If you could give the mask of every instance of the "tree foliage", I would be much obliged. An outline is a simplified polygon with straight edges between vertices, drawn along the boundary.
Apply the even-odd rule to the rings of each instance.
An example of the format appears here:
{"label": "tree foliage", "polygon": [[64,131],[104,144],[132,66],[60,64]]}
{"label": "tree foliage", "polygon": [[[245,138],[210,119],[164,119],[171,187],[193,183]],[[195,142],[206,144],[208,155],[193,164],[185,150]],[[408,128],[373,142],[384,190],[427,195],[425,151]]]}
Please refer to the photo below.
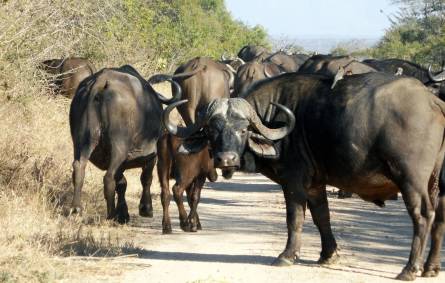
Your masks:
{"label": "tree foliage", "polygon": [[421,64],[427,65],[431,63],[438,65],[445,59],[445,51],[444,47],[445,39],[445,0],[394,0],[392,4],[400,6],[399,12],[391,18],[392,25],[387,31],[383,38],[376,47],[369,52],[372,56],[378,58],[390,58],[395,57],[414,61]]}
{"label": "tree foliage", "polygon": [[261,26],[250,27],[234,19],[228,11],[223,0],[99,0],[95,1],[53,0],[18,0],[12,1],[0,2],[0,62],[5,60],[13,64],[25,61],[30,64],[43,59],[71,56],[82,56],[90,58],[100,68],[104,66],[115,66],[125,64],[133,64],[144,73],[149,73],[170,70],[178,64],[195,56],[204,56],[219,57],[224,52],[234,54],[244,45],[250,43],[268,46],[267,33]]}

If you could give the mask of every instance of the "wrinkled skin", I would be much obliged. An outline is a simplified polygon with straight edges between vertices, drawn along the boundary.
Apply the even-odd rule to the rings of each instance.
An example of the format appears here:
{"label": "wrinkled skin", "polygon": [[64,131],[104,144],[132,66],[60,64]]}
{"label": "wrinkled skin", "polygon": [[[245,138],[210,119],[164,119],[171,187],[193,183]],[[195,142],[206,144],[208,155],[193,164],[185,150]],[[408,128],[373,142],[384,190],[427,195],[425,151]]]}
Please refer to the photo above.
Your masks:
{"label": "wrinkled skin", "polygon": [[[72,213],[81,212],[81,192],[85,175],[85,169],[88,159],[99,169],[107,171],[104,177],[104,194],[107,204],[107,219],[114,219],[120,223],[125,223],[129,221],[128,209],[125,198],[125,193],[127,184],[124,174],[125,169],[142,168],[142,173],[140,179],[143,189],[139,207],[139,215],[146,217],[153,217],[153,211],[150,190],[152,179],[152,173],[156,160],[156,144],[161,131],[160,119],[162,112],[162,105],[155,92],[147,82],[129,65],[118,68],[111,68],[103,69],[83,81],[79,87],[72,101],[70,112],[70,126],[74,149],[73,175],[74,195],[72,205]],[[117,193],[117,205],[115,201],[115,193]]]}
{"label": "wrinkled skin", "polygon": [[[178,149],[182,142],[180,139],[169,134],[165,134],[158,140],[158,165],[157,167],[159,180],[161,185],[161,200],[163,208],[163,216],[162,225],[164,234],[168,234],[172,233],[171,223],[169,213],[169,205],[171,198],[169,186],[169,179],[174,178],[176,182],[172,189],[175,202],[177,203],[179,214],[181,230],[188,232],[195,232],[202,229],[197,210],[202,188],[207,177],[212,182],[216,181],[217,175],[213,165],[213,161],[210,157],[208,146],[196,153],[187,155],[178,153]],[[183,204],[183,193],[185,189],[190,209],[188,217]]]}
{"label": "wrinkled skin", "polygon": [[56,77],[52,79],[51,83],[60,94],[68,98],[73,98],[76,92],[77,87],[78,87],[82,80],[95,73],[96,69],[91,62],[84,58],[67,58],[63,59],[53,59],[44,61],[40,64],[39,68],[43,70],[52,75],[56,75]]}
{"label": "wrinkled skin", "polygon": [[[412,78],[391,76],[381,73],[369,73],[350,76],[338,82],[338,86],[331,91],[332,80],[315,75],[299,74],[287,74],[256,84],[244,97],[258,115],[271,129],[283,124],[283,114],[268,107],[272,101],[286,106],[293,111],[297,120],[295,128],[289,135],[279,140],[266,142],[263,138],[254,139],[251,133],[255,132],[248,118],[249,107],[234,98],[215,102],[209,106],[204,126],[205,138],[209,140],[213,155],[221,159],[215,158],[215,166],[227,170],[237,170],[260,172],[281,185],[285,195],[288,235],[286,247],[273,264],[278,266],[289,265],[300,257],[301,235],[306,207],[310,210],[314,223],[320,232],[322,249],[318,263],[327,264],[335,261],[338,256],[336,242],[331,229],[326,191],[326,185],[331,185],[359,195],[362,199],[376,203],[383,202],[396,192],[401,192],[408,212],[413,222],[414,230],[410,256],[407,264],[397,278],[401,280],[415,280],[417,271],[423,268],[423,276],[437,276],[440,268],[440,253],[445,226],[444,219],[445,179],[441,170],[444,158],[445,104],[433,95],[418,81]],[[424,266],[423,257],[430,230],[432,234],[432,244],[428,258]]]}
{"label": "wrinkled skin", "polygon": [[[416,78],[429,88],[431,92],[445,101],[445,85],[444,80],[437,82],[432,80],[428,73],[428,69],[424,68],[419,65],[409,61],[398,59],[391,59],[381,60],[371,59],[367,59],[362,62],[382,72],[389,73],[396,73],[399,67],[403,70],[403,75],[412,77]],[[444,71],[440,71],[433,75],[442,75]]]}
{"label": "wrinkled skin", "polygon": [[248,89],[253,83],[267,78],[276,76],[280,74],[284,71],[277,65],[273,63],[261,63],[254,61],[247,63],[240,67],[235,77],[235,83],[234,92],[232,93],[232,97],[237,97]]}

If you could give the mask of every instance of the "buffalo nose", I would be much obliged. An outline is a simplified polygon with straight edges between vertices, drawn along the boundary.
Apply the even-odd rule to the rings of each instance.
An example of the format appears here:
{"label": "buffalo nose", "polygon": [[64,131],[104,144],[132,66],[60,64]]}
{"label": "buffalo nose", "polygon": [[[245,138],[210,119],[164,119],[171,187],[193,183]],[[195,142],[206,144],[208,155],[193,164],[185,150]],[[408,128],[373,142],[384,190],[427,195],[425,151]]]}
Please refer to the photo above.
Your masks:
{"label": "buffalo nose", "polygon": [[221,168],[224,167],[239,167],[240,163],[238,154],[234,152],[222,152],[224,153],[220,153],[216,154],[215,159],[215,167]]}

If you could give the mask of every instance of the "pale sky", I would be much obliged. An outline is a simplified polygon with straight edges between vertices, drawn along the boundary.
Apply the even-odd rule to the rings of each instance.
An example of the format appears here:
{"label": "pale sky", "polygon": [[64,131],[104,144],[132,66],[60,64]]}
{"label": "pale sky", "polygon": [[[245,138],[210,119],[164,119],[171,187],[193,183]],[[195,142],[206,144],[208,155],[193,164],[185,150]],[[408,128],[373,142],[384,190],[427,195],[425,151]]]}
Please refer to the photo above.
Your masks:
{"label": "pale sky", "polygon": [[389,27],[390,23],[387,17],[397,11],[397,7],[391,5],[389,0],[266,0],[225,0],[228,8],[234,17],[250,25],[254,25],[259,24],[265,27],[270,35],[275,36],[284,36],[308,38],[332,37],[343,38],[380,38],[384,33],[385,29]]}

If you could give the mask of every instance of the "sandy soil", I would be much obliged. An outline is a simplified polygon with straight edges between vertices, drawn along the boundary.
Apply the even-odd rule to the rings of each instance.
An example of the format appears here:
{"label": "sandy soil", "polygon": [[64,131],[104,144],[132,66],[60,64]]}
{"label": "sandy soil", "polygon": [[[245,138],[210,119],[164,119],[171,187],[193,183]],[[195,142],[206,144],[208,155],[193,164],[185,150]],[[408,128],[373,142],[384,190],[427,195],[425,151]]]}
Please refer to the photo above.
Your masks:
{"label": "sandy soil", "polygon": [[[135,244],[142,248],[137,257],[131,257],[117,261],[114,268],[124,268],[120,276],[109,278],[91,278],[87,281],[146,282],[343,282],[390,282],[401,271],[408,257],[412,231],[411,223],[408,217],[402,200],[387,202],[386,208],[382,209],[356,198],[344,200],[329,197],[333,230],[340,248],[341,261],[329,267],[316,265],[320,250],[319,234],[312,222],[309,211],[304,228],[301,261],[290,267],[273,267],[269,265],[283,249],[286,241],[285,213],[282,192],[279,187],[260,175],[236,174],[232,180],[207,184],[202,193],[202,200],[198,209],[204,230],[196,233],[184,233],[179,228],[176,205],[173,201],[170,209],[173,222],[173,235],[161,235],[161,210],[158,197],[154,200],[156,206],[154,219],[146,219],[133,215],[130,225],[136,234]],[[445,272],[439,278],[431,279],[418,278],[416,282],[445,282]],[[139,267],[125,269],[126,265]]]}

